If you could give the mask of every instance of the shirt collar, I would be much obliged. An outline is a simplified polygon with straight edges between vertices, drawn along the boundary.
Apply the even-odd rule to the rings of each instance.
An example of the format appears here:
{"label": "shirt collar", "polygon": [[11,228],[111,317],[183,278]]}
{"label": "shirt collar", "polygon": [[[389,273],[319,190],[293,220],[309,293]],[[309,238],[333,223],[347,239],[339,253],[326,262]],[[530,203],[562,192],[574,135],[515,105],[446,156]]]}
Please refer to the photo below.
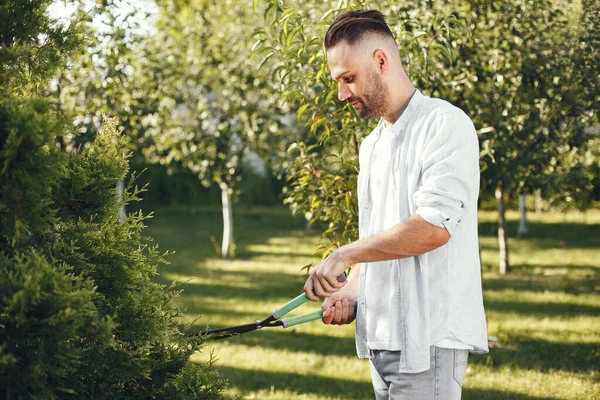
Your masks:
{"label": "shirt collar", "polygon": [[[396,122],[389,128],[394,136],[394,137],[398,137],[404,129],[422,102],[424,95],[416,88],[415,91],[408,104],[406,108]],[[386,127],[385,119],[381,118],[378,125],[378,133],[381,133]]]}

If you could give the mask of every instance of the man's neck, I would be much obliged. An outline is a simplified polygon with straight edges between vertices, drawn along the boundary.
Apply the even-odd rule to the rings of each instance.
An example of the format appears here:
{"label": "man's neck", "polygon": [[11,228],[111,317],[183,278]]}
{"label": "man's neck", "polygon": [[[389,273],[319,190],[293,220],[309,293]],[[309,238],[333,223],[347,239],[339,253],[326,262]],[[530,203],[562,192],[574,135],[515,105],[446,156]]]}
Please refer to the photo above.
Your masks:
{"label": "man's neck", "polygon": [[401,116],[408,106],[412,98],[416,92],[416,88],[411,85],[405,93],[411,93],[407,96],[403,96],[397,103],[398,104],[392,112],[381,117],[385,120],[386,127],[392,127],[395,123]]}

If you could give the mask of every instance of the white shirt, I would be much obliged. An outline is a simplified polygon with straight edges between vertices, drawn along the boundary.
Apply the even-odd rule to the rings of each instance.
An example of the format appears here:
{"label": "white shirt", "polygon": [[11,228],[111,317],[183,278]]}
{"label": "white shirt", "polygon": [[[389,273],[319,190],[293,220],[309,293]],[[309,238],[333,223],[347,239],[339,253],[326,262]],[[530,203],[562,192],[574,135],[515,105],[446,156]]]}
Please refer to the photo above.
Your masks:
{"label": "white shirt", "polygon": [[[372,213],[369,225],[369,236],[390,228],[398,222],[398,216],[395,199],[388,195],[388,188],[392,188],[394,184],[391,172],[392,159],[390,150],[394,144],[395,135],[392,127],[388,127],[383,123],[378,128],[380,132],[373,147],[373,157],[371,157],[371,167],[369,181],[369,193],[373,209],[380,210]],[[366,297],[365,309],[377,310],[377,313],[368,314],[374,317],[385,315],[389,317],[379,319],[373,325],[375,326],[374,339],[367,342],[370,350],[401,350],[400,330],[392,328],[399,325],[400,314],[393,311],[400,309],[400,296],[396,290],[389,294],[389,298],[381,296]],[[383,261],[370,268],[367,273],[376,274],[376,280],[383,281],[394,287],[398,287],[398,274],[395,261]],[[442,339],[435,343],[436,347],[473,350],[473,346],[464,343],[451,336]],[[406,209],[406,202],[401,202],[401,208]]]}
{"label": "white shirt", "polygon": [[459,109],[442,100],[426,97],[417,90],[403,113],[392,127],[386,129],[384,121],[362,142],[359,158],[360,168],[358,183],[359,217],[359,233],[361,238],[375,234],[396,224],[416,213],[428,222],[447,229],[451,237],[446,245],[419,256],[381,262],[363,263],[360,270],[356,339],[358,357],[368,358],[371,350],[400,350],[400,373],[418,373],[429,369],[429,348],[433,345],[458,348],[467,348],[477,353],[487,352],[487,333],[483,306],[477,232],[477,199],[479,188],[479,150],[476,133],[471,120]]}
{"label": "white shirt", "polygon": [[[373,209],[379,210],[370,214],[370,218],[366,237],[378,233],[395,225],[399,219],[399,214],[395,202],[392,198],[392,188],[391,149],[395,142],[396,137],[391,129],[380,123],[378,134],[375,140],[368,183],[369,199]],[[401,314],[394,311],[400,309],[400,297],[398,291],[387,291],[381,296],[370,296],[365,298],[364,307],[365,312],[370,318],[366,321],[371,333],[368,347],[372,350],[402,350],[398,338],[401,333],[396,327],[401,326]],[[395,261],[381,261],[383,262],[371,263],[373,267],[366,270],[366,275],[371,270],[378,275],[378,279],[383,282],[388,282],[390,286],[397,287],[398,273]],[[362,268],[366,268],[365,263]]]}

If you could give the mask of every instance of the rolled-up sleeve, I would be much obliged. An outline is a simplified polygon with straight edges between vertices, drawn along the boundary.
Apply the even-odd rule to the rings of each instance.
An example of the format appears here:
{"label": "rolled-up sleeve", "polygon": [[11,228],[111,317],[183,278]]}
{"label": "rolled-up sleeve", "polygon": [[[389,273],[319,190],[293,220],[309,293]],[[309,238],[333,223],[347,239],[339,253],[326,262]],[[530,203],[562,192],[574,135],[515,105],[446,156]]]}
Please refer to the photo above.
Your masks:
{"label": "rolled-up sleeve", "polygon": [[421,172],[422,176],[421,185],[414,195],[413,199],[416,207],[416,213],[433,225],[446,228],[450,235],[454,236],[462,222],[464,211],[466,205],[476,204],[479,187],[479,166],[478,162],[479,150],[475,129],[470,119],[462,111],[441,113],[432,124],[426,138],[421,159]]}

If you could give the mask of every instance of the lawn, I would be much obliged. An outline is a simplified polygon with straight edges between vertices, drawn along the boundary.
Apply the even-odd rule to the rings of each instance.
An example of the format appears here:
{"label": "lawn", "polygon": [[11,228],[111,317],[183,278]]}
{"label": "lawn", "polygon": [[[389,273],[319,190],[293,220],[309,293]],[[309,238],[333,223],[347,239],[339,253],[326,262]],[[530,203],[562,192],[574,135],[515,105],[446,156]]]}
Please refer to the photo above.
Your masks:
{"label": "lawn", "polygon": [[[497,245],[493,212],[480,212],[480,231],[484,276],[484,295],[489,334],[499,338],[499,346],[486,355],[471,355],[464,383],[463,399],[578,399],[600,399],[600,209],[586,213],[530,215],[530,235],[522,239],[515,238],[517,213],[508,212],[511,256],[514,272],[504,277],[492,272],[497,265]],[[161,268],[159,279],[166,284],[178,280],[184,290],[178,301],[191,321],[201,316],[195,323],[199,329],[251,322],[269,315],[273,309],[299,294],[305,281],[299,268],[319,259],[313,255],[320,239],[318,230],[305,231],[303,221],[291,217],[287,209],[246,209],[235,213],[237,250],[235,261],[219,260],[209,237],[221,238],[221,214],[218,208],[157,209],[146,232],[163,248],[176,251],[169,259],[171,264]],[[218,358],[216,366],[229,383],[228,393],[247,399],[273,400],[278,399],[373,399],[367,362],[355,357],[353,326],[333,327],[315,321],[287,329],[279,328],[267,329],[224,340],[211,342],[193,357],[197,360],[208,360],[212,351]],[[320,308],[317,303],[303,305],[298,313]]]}

